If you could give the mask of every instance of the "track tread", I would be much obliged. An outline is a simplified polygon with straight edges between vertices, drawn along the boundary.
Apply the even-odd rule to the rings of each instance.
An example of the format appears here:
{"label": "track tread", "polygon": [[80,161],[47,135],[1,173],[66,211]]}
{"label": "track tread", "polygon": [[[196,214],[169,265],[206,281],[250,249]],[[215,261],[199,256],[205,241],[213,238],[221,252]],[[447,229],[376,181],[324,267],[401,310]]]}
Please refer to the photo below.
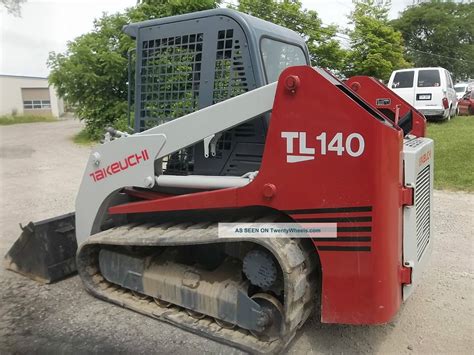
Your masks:
{"label": "track tread", "polygon": [[[316,267],[311,256],[314,250],[305,250],[303,244],[296,240],[286,239],[231,239],[217,238],[217,224],[209,222],[189,223],[168,223],[157,223],[129,224],[110,229],[92,236],[80,246],[77,258],[78,271],[88,291],[98,297],[154,318],[171,323],[181,328],[252,353],[276,353],[285,348],[294,336],[296,331],[311,313],[315,299],[315,288],[312,281]],[[100,275],[98,265],[98,251],[101,245],[142,246],[193,244],[216,242],[237,242],[243,240],[257,242],[270,250],[277,258],[284,273],[285,283],[285,332],[283,338],[269,342],[257,339],[246,330],[238,328],[228,329],[222,327],[209,317],[198,320],[189,316],[184,309],[174,305],[169,308],[161,308],[154,303],[151,297],[141,300],[133,296],[129,291],[108,282]],[[237,222],[272,222],[277,220],[278,216],[269,215],[261,218],[240,218]],[[180,243],[175,243],[178,237]]]}

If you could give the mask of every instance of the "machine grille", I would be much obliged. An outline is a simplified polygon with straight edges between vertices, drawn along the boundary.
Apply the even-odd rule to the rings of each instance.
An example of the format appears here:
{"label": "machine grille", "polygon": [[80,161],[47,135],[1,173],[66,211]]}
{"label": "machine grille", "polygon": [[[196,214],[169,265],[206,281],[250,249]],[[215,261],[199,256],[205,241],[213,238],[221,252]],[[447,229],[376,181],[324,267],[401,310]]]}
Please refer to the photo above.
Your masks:
{"label": "machine grille", "polygon": [[147,129],[192,112],[197,109],[199,96],[199,85],[201,72],[203,33],[195,33],[186,35],[142,41],[142,49],[140,79],[140,132]]}
{"label": "machine grille", "polygon": [[218,36],[216,56],[213,96],[213,104],[241,94],[248,91],[248,86],[245,73],[245,69],[239,40],[233,38],[233,29],[224,30],[218,31]]}
{"label": "machine grille", "polygon": [[163,174],[168,175],[187,175],[194,171],[194,150],[191,148],[186,148],[178,151],[166,157],[164,157],[162,161],[164,169]]}
{"label": "machine grille", "polygon": [[[201,74],[203,33],[194,33],[180,36],[176,36],[144,41],[142,43],[142,58],[140,76],[140,132],[195,111],[198,107],[200,78]],[[163,159],[166,174],[187,174],[193,171],[193,148],[185,148]]]}
{"label": "machine grille", "polygon": [[[192,20],[167,24],[162,26],[152,26],[141,29],[136,53],[135,126],[135,130],[141,132],[229,98],[246,92],[257,87],[252,67],[247,39],[241,27],[235,22],[211,17],[196,21]],[[236,158],[237,145],[246,147],[238,149],[248,151],[256,150],[250,144],[263,144],[266,130],[262,116],[251,121],[244,127],[239,126],[221,133],[216,145],[216,155],[204,156],[204,144],[200,142],[174,153],[163,159],[160,169],[162,174],[175,175],[186,175],[193,174],[216,175],[225,174],[230,160],[234,166],[236,176],[248,171],[247,162]],[[252,162],[252,171],[259,168]],[[262,150],[257,146],[258,153]]]}
{"label": "machine grille", "polygon": [[[248,91],[248,86],[245,73],[245,69],[239,40],[234,38],[234,33],[232,29],[218,31],[218,36],[215,65],[213,96],[213,103],[218,103],[232,97],[239,95]],[[223,151],[228,151],[232,149],[232,134],[236,132],[232,130],[223,133],[216,146],[216,159],[222,159],[223,155]],[[254,135],[254,128],[252,124],[252,135]]]}
{"label": "machine grille", "polygon": [[431,186],[430,165],[428,165],[419,172],[416,179],[415,192],[416,220],[416,231],[417,253],[417,259],[420,260],[424,253],[424,252],[430,241],[430,210],[431,206],[430,195]]}
{"label": "machine grille", "polygon": [[424,141],[421,139],[420,139],[416,138],[418,139],[414,139],[406,141],[405,142],[404,144],[410,147],[415,148],[420,145],[423,144]]}

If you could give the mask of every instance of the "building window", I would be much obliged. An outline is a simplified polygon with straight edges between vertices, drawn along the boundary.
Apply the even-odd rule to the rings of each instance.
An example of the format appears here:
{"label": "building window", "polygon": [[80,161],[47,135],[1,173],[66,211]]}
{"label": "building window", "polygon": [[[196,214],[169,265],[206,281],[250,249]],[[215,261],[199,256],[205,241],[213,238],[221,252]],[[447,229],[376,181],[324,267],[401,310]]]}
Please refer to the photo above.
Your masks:
{"label": "building window", "polygon": [[23,105],[24,109],[50,109],[51,107],[51,105],[50,100],[36,100],[32,101],[23,101]]}

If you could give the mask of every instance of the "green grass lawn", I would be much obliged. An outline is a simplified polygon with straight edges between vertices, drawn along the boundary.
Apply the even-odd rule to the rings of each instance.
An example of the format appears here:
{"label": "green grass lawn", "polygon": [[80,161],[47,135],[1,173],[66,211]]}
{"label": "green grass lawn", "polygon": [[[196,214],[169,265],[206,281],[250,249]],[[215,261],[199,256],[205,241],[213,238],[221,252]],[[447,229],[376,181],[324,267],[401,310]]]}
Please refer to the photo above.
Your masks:
{"label": "green grass lawn", "polygon": [[85,129],[83,129],[72,137],[73,142],[80,145],[87,145],[87,146],[96,144],[97,142],[98,144],[98,140],[94,140]]}
{"label": "green grass lawn", "polygon": [[427,135],[434,140],[435,148],[435,152],[434,156],[435,162],[434,168],[435,178],[435,188],[439,189],[460,190],[474,192],[474,116],[459,116],[447,121],[437,123],[432,121],[428,125],[428,131]]}
{"label": "green grass lawn", "polygon": [[9,125],[26,123],[41,122],[52,122],[57,121],[57,119],[53,117],[44,116],[30,115],[14,115],[16,116],[8,115],[3,115],[5,116],[0,116],[0,125]]}

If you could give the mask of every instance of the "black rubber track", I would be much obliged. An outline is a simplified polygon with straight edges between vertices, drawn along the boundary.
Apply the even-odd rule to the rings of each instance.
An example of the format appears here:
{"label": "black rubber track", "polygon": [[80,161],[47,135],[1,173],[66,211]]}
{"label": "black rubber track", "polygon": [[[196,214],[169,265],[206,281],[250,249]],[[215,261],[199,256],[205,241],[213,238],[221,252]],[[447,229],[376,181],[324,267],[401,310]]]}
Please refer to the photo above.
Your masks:
{"label": "black rubber track", "polygon": [[[316,300],[316,272],[317,268],[314,249],[300,239],[287,239],[251,238],[233,239],[217,238],[217,223],[161,223],[130,224],[110,229],[92,236],[80,246],[77,256],[77,264],[78,270],[87,290],[97,297],[143,314],[172,324],[189,331],[238,348],[251,353],[277,353],[283,350],[293,338],[297,330],[310,315]],[[273,254],[279,263],[284,275],[284,330],[280,339],[269,341],[258,339],[245,329],[236,328],[228,329],[219,326],[212,318],[208,317],[198,320],[188,315],[185,309],[178,306],[160,307],[150,297],[143,299],[135,296],[128,290],[106,281],[100,273],[98,259],[100,248],[105,245],[128,246],[171,246],[234,242],[241,241],[253,242],[266,248]],[[271,222],[275,220],[273,215],[256,220],[254,222]],[[248,218],[243,222],[249,222]]]}

